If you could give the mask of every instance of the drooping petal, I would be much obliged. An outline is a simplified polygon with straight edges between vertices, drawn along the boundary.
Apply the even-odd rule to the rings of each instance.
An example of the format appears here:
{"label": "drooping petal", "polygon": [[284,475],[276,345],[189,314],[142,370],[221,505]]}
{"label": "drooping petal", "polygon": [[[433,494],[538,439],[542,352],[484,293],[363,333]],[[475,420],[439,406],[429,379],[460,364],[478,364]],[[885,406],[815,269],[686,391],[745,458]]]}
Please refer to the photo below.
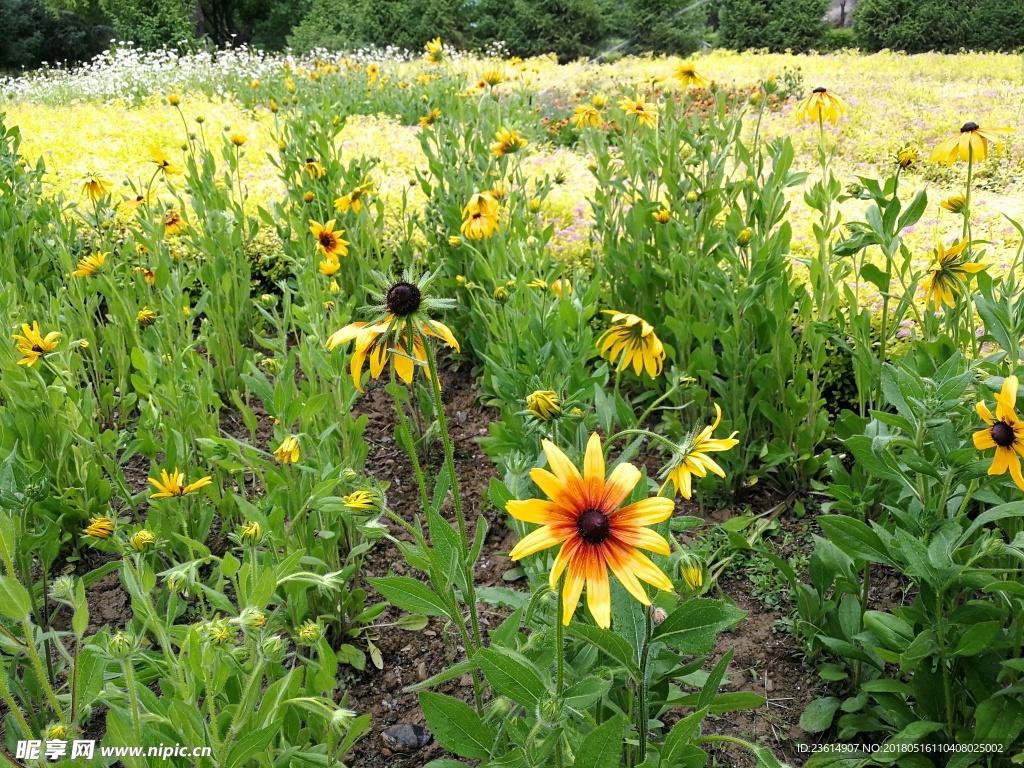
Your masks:
{"label": "drooping petal", "polygon": [[651,529],[642,527],[615,527],[613,535],[615,539],[631,546],[642,548],[666,556],[671,555],[671,550],[667,541],[660,535]]}
{"label": "drooping petal", "polygon": [[581,537],[574,536],[567,539],[559,551],[556,557],[549,575],[549,585],[552,590],[557,589],[558,581],[567,565],[574,560],[582,543]]}

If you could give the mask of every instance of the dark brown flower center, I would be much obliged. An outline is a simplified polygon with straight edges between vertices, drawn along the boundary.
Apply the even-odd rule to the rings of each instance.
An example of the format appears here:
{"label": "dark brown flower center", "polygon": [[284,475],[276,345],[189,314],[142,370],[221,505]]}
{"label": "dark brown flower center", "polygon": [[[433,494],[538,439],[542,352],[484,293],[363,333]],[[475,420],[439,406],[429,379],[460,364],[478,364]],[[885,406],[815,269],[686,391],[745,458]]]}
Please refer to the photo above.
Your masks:
{"label": "dark brown flower center", "polygon": [[36,344],[31,347],[33,352],[40,353],[44,352],[44,351],[40,345]]}
{"label": "dark brown flower center", "polygon": [[307,158],[306,160],[306,164],[309,165],[311,165],[315,163],[315,159],[313,158]]}
{"label": "dark brown flower center", "polygon": [[979,125],[975,122],[971,121],[964,124],[961,128],[961,133],[967,132],[971,132],[975,131],[979,129]]}
{"label": "dark brown flower center", "polygon": [[998,421],[991,428],[990,433],[993,440],[997,446],[1005,448],[1011,446],[1015,441],[1016,437],[1013,428],[1008,424],[1002,421]]}
{"label": "dark brown flower center", "polygon": [[389,290],[386,297],[386,303],[389,310],[394,314],[401,317],[411,315],[419,309],[421,304],[421,292],[417,286],[403,280],[394,284]]}
{"label": "dark brown flower center", "polygon": [[335,242],[333,233],[322,232],[319,236],[319,241],[321,245],[325,248],[333,247]]}
{"label": "dark brown flower center", "polygon": [[826,93],[826,88],[822,87],[815,87],[812,92],[815,93]]}
{"label": "dark brown flower center", "polygon": [[587,543],[596,545],[605,541],[610,536],[610,524],[607,516],[597,509],[588,509],[581,514],[577,520],[577,528],[580,535]]}

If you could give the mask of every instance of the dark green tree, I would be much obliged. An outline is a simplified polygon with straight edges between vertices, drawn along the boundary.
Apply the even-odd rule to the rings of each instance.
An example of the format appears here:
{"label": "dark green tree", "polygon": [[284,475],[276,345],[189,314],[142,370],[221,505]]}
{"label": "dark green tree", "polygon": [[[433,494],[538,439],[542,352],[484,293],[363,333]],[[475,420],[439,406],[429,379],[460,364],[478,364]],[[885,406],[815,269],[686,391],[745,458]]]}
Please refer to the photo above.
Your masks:
{"label": "dark green tree", "polygon": [[597,53],[605,34],[606,20],[601,7],[593,0],[481,0],[475,11],[475,22],[472,29],[475,45],[482,47],[494,40],[504,41],[511,54],[524,57],[555,53],[562,63],[584,57],[590,57]]}
{"label": "dark green tree", "polygon": [[824,18],[831,0],[723,0],[719,8],[720,27],[718,41],[722,47],[739,50],[766,48],[779,53],[788,49],[799,52],[822,48],[825,43],[827,24]]}
{"label": "dark green tree", "polygon": [[700,47],[701,36],[707,25],[707,10],[702,7],[686,10],[690,6],[694,4],[693,0],[627,0],[622,7],[620,28],[628,32],[624,36],[632,39],[626,51],[632,53],[649,53],[685,56],[690,55]]}

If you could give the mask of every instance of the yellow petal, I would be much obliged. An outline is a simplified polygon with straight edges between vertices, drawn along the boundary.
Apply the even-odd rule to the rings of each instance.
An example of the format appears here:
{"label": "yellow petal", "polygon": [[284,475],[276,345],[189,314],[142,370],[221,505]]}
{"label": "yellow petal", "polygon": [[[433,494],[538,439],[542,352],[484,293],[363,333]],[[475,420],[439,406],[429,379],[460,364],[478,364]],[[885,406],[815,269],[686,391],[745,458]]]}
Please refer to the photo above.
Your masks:
{"label": "yellow petal", "polygon": [[651,497],[628,505],[612,515],[613,524],[617,526],[646,526],[662,522],[670,517],[674,509],[674,500],[663,497]]}
{"label": "yellow petal", "polygon": [[556,534],[554,526],[546,525],[530,533],[517,544],[510,553],[509,557],[514,560],[518,560],[558,544],[562,542],[566,537],[561,537]]}
{"label": "yellow petal", "polygon": [[604,629],[610,628],[611,622],[610,613],[611,609],[610,588],[607,569],[603,559],[595,553],[587,559],[587,605],[598,626]]}

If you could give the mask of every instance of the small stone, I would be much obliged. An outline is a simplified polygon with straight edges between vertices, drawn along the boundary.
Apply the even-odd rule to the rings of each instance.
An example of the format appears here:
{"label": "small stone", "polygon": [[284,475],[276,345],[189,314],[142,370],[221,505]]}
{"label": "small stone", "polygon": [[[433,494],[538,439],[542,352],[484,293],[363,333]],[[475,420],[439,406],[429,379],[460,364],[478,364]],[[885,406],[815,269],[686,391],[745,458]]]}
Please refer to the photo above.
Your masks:
{"label": "small stone", "polygon": [[463,424],[467,421],[468,417],[467,413],[463,411],[458,411],[457,413],[458,423]]}
{"label": "small stone", "polygon": [[426,669],[425,662],[420,662],[417,666],[417,676],[420,681],[427,680],[427,673]]}
{"label": "small stone", "polygon": [[765,691],[769,693],[775,691],[775,684],[771,679],[766,676],[764,680],[764,685]]}
{"label": "small stone", "polygon": [[473,685],[472,676],[468,674],[465,674],[460,677],[459,682],[460,687],[469,687]]}
{"label": "small stone", "polygon": [[424,636],[432,637],[436,636],[436,632],[430,629],[426,629],[422,632]]}
{"label": "small stone", "polygon": [[381,739],[384,745],[382,752],[395,753],[411,753],[425,746],[431,742],[432,736],[428,730],[422,726],[406,723],[401,723],[390,727],[381,733]]}

